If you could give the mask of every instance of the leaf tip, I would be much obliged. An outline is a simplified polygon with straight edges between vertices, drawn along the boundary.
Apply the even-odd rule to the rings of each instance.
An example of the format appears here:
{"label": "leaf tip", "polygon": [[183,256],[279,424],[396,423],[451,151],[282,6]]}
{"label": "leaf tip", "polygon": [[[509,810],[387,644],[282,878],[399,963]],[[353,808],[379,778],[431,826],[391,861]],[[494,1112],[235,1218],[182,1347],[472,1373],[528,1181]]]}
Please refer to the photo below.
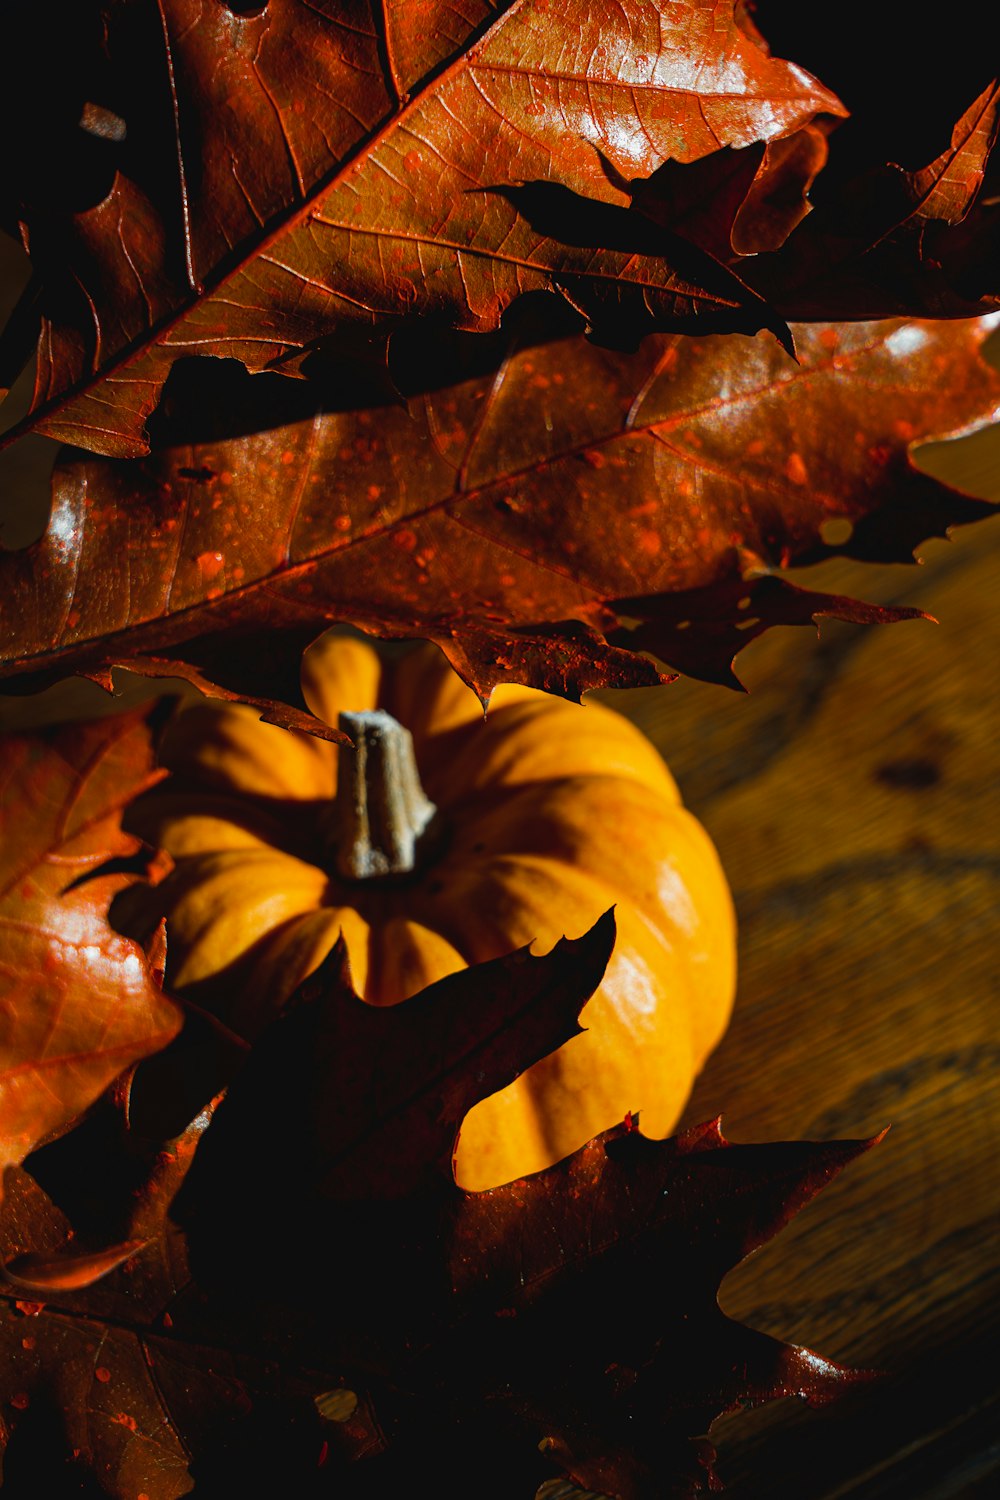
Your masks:
{"label": "leaf tip", "polygon": [[339,990],[357,998],[346,940],[342,927],[335,943],[318,967],[302,981],[289,1002],[289,1009],[302,1004],[307,1005],[317,1003],[334,991]]}

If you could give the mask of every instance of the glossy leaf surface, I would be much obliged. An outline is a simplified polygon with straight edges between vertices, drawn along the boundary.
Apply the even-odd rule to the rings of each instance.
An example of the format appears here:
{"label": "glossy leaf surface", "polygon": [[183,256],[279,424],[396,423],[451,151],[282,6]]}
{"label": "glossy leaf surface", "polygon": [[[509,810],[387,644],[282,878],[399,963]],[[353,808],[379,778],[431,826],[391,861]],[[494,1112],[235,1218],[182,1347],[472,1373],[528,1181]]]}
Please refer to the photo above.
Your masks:
{"label": "glossy leaf surface", "polygon": [[[768,574],[833,553],[904,563],[922,539],[991,511],[920,473],[909,459],[912,444],[990,419],[999,401],[1000,381],[978,354],[990,320],[960,324],[900,323],[801,327],[797,365],[769,338],[647,339],[636,356],[618,355],[578,339],[510,349],[495,372],[420,392],[419,351],[409,405],[318,411],[310,387],[280,381],[274,391],[235,372],[228,396],[212,383],[177,390],[172,436],[142,465],[70,456],[56,474],[54,509],[47,536],[33,548],[0,557],[0,588],[11,603],[3,653],[6,674],[105,673],[112,663],[198,676],[228,691],[302,707],[296,674],[300,651],[329,621],[349,621],[378,634],[431,637],[485,700],[498,681],[520,681],[575,697],[588,687],[650,684],[658,673],[634,648],[653,650],[672,665],[715,680],[730,680],[733,652],[763,626],[828,613],[864,620],[901,617],[839,599],[794,593]],[[251,395],[279,426],[215,441]]]}
{"label": "glossy leaf surface", "polygon": [[997,272],[1000,220],[995,196],[982,191],[995,145],[1000,117],[1000,87],[995,80],[969,106],[953,128],[950,143],[925,167],[912,171],[893,163],[868,168],[842,182],[775,255],[764,255],[740,268],[742,275],[789,318],[879,317],[915,314],[932,317],[966,317],[990,312],[1000,305],[1000,277]]}
{"label": "glossy leaf surface", "polygon": [[[888,317],[970,317],[994,312],[1000,302],[996,265],[1000,226],[996,189],[1000,165],[996,150],[1000,89],[994,78],[963,111],[931,161],[916,168],[885,160],[861,118],[830,134],[828,120],[806,125],[789,135],[737,151],[723,149],[686,166],[668,160],[648,177],[627,178],[604,160],[607,178],[628,201],[628,209],[610,213],[600,201],[564,189],[537,183],[503,190],[538,229],[553,226],[558,213],[578,238],[643,240],[642,223],[655,225],[660,234],[679,236],[727,269],[746,292],[756,291],[771,314],[760,322],[782,336],[781,321],[865,320]],[[622,302],[629,332],[639,336],[657,328],[657,311]]]}
{"label": "glossy leaf surface", "polygon": [[[130,1063],[165,1046],[180,1028],[179,1010],[161,991],[143,949],[113,931],[107,915],[111,897],[134,879],[122,865],[140,847],[137,839],[121,831],[120,814],[128,800],[158,779],[144,716],[131,715],[84,726],[69,726],[47,736],[5,736],[0,743],[0,919],[3,957],[0,971],[0,1167],[16,1164],[43,1139],[62,1130],[81,1114]],[[100,867],[116,860],[107,874]]]}
{"label": "glossy leaf surface", "polygon": [[252,370],[287,367],[318,341],[353,324],[364,333],[403,314],[435,314],[464,329],[491,330],[512,300],[533,288],[558,291],[599,320],[617,321],[632,302],[667,326],[722,313],[725,327],[758,329],[769,317],[718,265],[677,258],[670,242],[589,242],[536,230],[499,189],[519,183],[550,183],[608,204],[619,202],[602,163],[629,177],[650,175],[668,157],[682,162],[794,132],[822,111],[843,113],[836,98],[797,66],[769,57],[734,19],[732,1],[623,0],[612,8],[534,0],[392,3],[357,0],[273,0],[259,7],[162,0],[157,18],[122,0],[102,6],[102,63],[123,110],[104,131],[122,137],[113,181],[101,201],[76,213],[48,200],[22,210],[45,309],[32,423],[42,433],[121,457],[145,451],[144,425],[174,360],[193,353],[235,357]]}

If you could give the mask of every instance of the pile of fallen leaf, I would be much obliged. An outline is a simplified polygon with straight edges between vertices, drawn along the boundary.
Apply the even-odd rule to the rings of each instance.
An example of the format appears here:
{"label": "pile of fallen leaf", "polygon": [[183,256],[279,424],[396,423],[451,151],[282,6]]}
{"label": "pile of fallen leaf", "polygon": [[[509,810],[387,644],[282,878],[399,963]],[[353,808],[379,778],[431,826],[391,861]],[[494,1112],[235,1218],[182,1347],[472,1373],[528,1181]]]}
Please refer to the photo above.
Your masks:
{"label": "pile of fallen leaf", "polygon": [[[52,513],[43,538],[0,557],[0,672],[19,693],[80,673],[109,686],[115,665],[256,704],[268,720],[337,736],[309,716],[297,683],[301,650],[331,623],[436,642],[485,703],[496,683],[518,681],[576,698],[588,688],[657,684],[677,672],[732,684],[734,654],[765,628],[828,616],[871,623],[915,614],[814,591],[781,574],[832,555],[906,563],[921,541],[991,509],[920,472],[914,448],[992,418],[1000,381],[979,354],[1000,304],[996,86],[935,52],[932,94],[852,46],[865,7],[846,5],[835,37],[807,43],[794,6],[713,0],[461,0],[78,0],[56,27],[40,5],[18,45],[0,49],[5,99],[33,128],[0,177],[0,222],[23,240],[32,278],[0,341],[0,377],[36,358],[31,407],[4,440],[53,439]],[[115,896],[150,873],[150,853],[122,829],[124,808],[154,781],[158,710],[6,740],[0,749],[0,1093],[4,1484],[12,1495],[98,1494],[151,1500],[270,1484],[274,1493],[380,1496],[428,1475],[440,1494],[531,1495],[553,1477],[623,1500],[693,1493],[716,1484],[706,1432],[718,1412],[792,1391],[822,1401],[856,1375],[727,1321],[714,1300],[719,1280],[868,1143],[729,1146],[714,1125],[655,1143],[630,1118],[545,1173],[480,1194],[459,1191],[450,1170],[458,1129],[471,1106],[568,1038],[612,951],[612,917],[541,959],[522,952],[455,976],[388,1012],[358,1002],[338,951],[253,1048],[163,991],[164,932],[145,950],[111,925]],[[781,56],[783,40],[830,51],[830,85]]]}

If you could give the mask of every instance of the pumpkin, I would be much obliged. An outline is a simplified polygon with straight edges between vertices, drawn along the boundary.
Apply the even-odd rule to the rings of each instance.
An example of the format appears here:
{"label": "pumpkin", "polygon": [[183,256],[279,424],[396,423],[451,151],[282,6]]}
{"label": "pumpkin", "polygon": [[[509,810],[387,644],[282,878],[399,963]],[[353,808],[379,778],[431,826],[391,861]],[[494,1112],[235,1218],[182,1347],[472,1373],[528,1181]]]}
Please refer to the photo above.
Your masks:
{"label": "pumpkin", "polygon": [[[453,971],[527,945],[547,952],[562,935],[579,936],[613,904],[619,937],[604,980],[581,1014],[586,1030],[471,1111],[463,1127],[455,1170],[463,1187],[494,1186],[558,1161],[632,1110],[650,1135],[665,1135],[675,1123],[697,1071],[727,1024],[734,988],[734,920],[726,882],[709,836],[685,809],[663,760],[638,729],[614,711],[511,685],[496,690],[487,719],[478,700],[431,645],[388,664],[362,640],[328,634],[305,653],[301,680],[308,705],[325,723],[348,727],[358,751],[261,723],[248,707],[201,702],[181,710],[166,733],[161,759],[174,775],[137,805],[133,827],[173,856],[174,870],[146,897],[167,920],[169,984],[211,1008],[243,1035],[253,1039],[344,933],[356,989],[373,1005],[393,1004]],[[403,859],[379,850],[371,830],[387,817],[403,823]],[[387,779],[396,806],[385,811]]]}

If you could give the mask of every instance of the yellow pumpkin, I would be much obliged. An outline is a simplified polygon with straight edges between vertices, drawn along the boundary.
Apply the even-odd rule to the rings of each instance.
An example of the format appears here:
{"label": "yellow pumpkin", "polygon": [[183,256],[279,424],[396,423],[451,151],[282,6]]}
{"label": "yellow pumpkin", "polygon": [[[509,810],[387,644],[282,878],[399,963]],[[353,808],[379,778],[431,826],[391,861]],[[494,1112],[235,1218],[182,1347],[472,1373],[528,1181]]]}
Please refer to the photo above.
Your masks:
{"label": "yellow pumpkin", "polygon": [[262,724],[251,709],[205,702],[181,710],[167,734],[162,758],[174,775],[139,806],[137,831],[172,854],[176,868],[152,895],[167,922],[169,983],[216,1009],[223,991],[230,1000],[226,1022],[248,1037],[254,1037],[344,933],[357,991],[376,1006],[397,1002],[447,974],[530,943],[547,952],[563,934],[577,938],[614,904],[619,937],[604,980],[582,1014],[585,1031],[470,1112],[462,1130],[456,1171],[464,1187],[485,1188],[541,1168],[563,1157],[632,1110],[650,1136],[670,1132],[702,1063],[726,1026],[734,990],[734,922],[728,889],[710,838],[685,809],[661,757],[637,729],[617,713],[516,686],[498,688],[485,721],[480,703],[433,647],[419,648],[390,665],[362,641],[330,634],[305,653],[302,689],[313,713],[336,727],[340,712],[385,708],[411,732],[420,783],[437,810],[410,873],[358,878],[342,875],[345,798],[335,799],[341,751],[329,742]]}

